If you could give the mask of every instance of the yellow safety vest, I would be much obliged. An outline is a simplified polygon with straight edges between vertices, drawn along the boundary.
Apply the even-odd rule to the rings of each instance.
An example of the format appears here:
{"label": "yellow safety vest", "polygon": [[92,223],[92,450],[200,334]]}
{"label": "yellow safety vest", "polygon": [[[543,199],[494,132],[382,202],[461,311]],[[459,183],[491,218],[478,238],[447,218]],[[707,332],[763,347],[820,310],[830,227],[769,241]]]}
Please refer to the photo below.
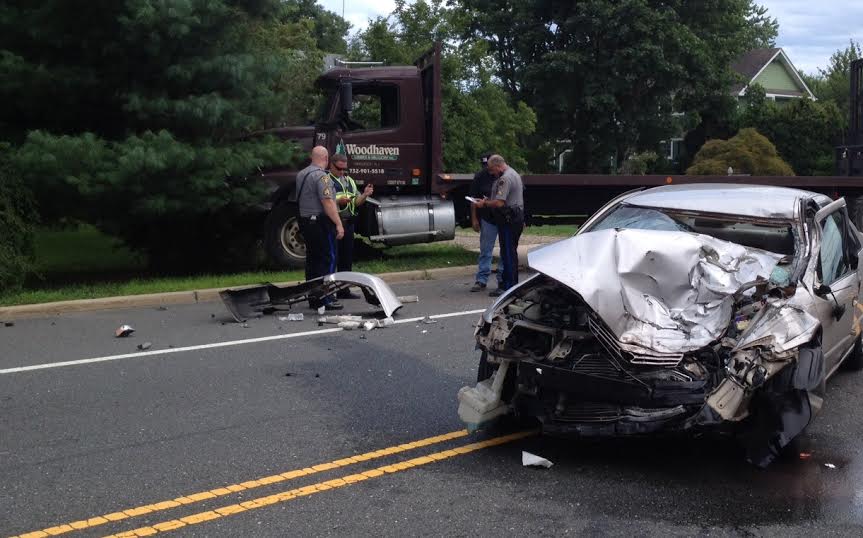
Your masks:
{"label": "yellow safety vest", "polygon": [[337,204],[340,199],[348,199],[347,205],[343,208],[338,209],[340,216],[344,217],[355,216],[357,212],[356,199],[359,194],[356,184],[352,178],[346,175],[342,178],[338,178],[331,173],[329,174],[335,185],[339,185],[336,191],[336,198]]}

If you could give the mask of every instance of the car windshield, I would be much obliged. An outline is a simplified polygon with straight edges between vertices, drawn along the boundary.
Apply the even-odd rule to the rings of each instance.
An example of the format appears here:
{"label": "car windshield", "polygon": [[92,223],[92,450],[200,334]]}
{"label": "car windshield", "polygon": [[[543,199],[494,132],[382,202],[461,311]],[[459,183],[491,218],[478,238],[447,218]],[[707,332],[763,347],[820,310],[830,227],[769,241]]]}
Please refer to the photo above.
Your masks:
{"label": "car windshield", "polygon": [[590,232],[609,229],[640,229],[666,231],[679,231],[703,234],[727,241],[750,247],[787,255],[794,255],[794,239],[791,223],[779,221],[775,223],[751,222],[742,217],[707,215],[689,212],[684,213],[665,209],[620,205],[591,227]]}

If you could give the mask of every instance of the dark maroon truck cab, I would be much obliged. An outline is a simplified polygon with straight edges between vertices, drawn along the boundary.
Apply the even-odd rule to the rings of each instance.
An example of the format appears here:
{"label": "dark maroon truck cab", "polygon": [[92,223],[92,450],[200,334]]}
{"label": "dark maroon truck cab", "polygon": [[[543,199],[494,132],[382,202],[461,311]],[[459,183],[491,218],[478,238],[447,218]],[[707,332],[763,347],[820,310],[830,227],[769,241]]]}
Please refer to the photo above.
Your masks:
{"label": "dark maroon truck cab", "polygon": [[[357,232],[375,241],[389,245],[446,240],[454,236],[455,224],[453,203],[432,192],[432,184],[441,172],[440,63],[440,47],[436,46],[412,66],[379,66],[354,68],[349,64],[328,70],[318,80],[317,84],[325,98],[321,115],[313,127],[291,127],[267,131],[284,139],[296,142],[305,152],[315,145],[324,145],[331,153],[340,152],[349,156],[349,175],[361,186],[370,182],[375,188],[375,195],[361,209],[357,223]],[[296,170],[277,169],[264,172],[263,176],[272,186],[265,229],[265,243],[269,256],[282,265],[301,266],[304,256],[304,246],[296,221],[294,198]]]}

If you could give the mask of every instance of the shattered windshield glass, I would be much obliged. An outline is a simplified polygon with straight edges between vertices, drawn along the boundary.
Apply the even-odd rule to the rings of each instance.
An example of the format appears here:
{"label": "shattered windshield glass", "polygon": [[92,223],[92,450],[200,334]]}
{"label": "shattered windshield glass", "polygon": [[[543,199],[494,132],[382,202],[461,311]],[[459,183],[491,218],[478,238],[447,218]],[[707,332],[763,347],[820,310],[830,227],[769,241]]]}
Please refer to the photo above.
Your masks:
{"label": "shattered windshield glass", "polygon": [[620,205],[590,228],[589,232],[613,229],[634,229],[664,231],[680,231],[707,235],[723,240],[749,247],[787,255],[793,255],[795,243],[791,223],[783,221],[769,222],[754,222],[741,217],[708,215],[678,212],[662,209],[624,205]]}

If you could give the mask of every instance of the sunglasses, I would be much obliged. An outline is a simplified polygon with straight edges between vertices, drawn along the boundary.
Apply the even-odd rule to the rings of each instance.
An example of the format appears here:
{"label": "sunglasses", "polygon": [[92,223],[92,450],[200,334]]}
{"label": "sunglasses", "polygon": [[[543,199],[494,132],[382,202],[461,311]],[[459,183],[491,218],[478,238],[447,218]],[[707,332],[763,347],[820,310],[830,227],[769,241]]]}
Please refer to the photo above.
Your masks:
{"label": "sunglasses", "polygon": [[348,170],[348,167],[341,167],[336,165],[332,165],[335,170],[343,172]]}

